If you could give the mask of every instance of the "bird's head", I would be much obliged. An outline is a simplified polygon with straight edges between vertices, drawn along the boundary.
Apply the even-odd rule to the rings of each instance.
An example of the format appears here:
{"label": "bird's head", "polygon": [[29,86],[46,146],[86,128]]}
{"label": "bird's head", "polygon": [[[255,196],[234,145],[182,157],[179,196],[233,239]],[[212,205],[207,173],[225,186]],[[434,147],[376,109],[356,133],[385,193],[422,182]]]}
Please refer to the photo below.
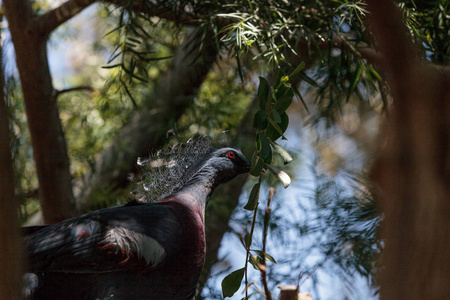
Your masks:
{"label": "bird's head", "polygon": [[181,143],[171,147],[166,151],[160,151],[152,157],[138,160],[138,165],[144,169],[144,173],[138,183],[138,188],[133,193],[138,201],[145,202],[152,202],[157,201],[177,192],[187,185],[193,179],[201,179],[205,175],[214,177],[214,185],[226,182],[238,175],[250,171],[250,164],[240,151],[236,149],[227,147],[218,148],[214,145],[212,140],[206,137],[189,139],[186,143]]}
{"label": "bird's head", "polygon": [[240,174],[249,172],[251,164],[246,158],[239,150],[232,148],[225,147],[227,148],[221,148],[212,152],[211,157],[205,162],[204,167],[211,168],[215,169],[217,175],[216,179],[219,183],[223,183],[228,181]]}

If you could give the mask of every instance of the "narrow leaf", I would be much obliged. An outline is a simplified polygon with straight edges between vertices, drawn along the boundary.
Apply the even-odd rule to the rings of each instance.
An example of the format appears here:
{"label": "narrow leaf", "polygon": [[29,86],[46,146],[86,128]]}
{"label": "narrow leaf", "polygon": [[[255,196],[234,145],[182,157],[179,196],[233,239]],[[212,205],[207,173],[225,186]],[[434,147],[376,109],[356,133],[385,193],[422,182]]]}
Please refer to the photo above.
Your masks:
{"label": "narrow leaf", "polygon": [[249,199],[247,203],[244,207],[244,209],[251,211],[252,211],[256,208],[258,204],[260,188],[260,184],[258,183],[253,186],[253,187],[250,194]]}
{"label": "narrow leaf", "polygon": [[302,79],[311,85],[315,87],[318,87],[318,85],[311,77],[307,76],[304,72],[300,72],[299,75]]}
{"label": "narrow leaf", "polygon": [[268,98],[269,92],[269,85],[267,81],[264,77],[259,77],[260,81],[258,89],[258,98],[259,108],[264,111],[266,108],[266,103]]}
{"label": "narrow leaf", "polygon": [[354,78],[350,87],[348,91],[347,98],[347,103],[349,100],[351,95],[355,89],[359,81],[362,71],[362,67],[360,64],[358,68],[356,71]]}
{"label": "narrow leaf", "polygon": [[294,93],[302,103],[308,114],[310,113],[305,101],[304,100],[301,94],[298,90],[296,86],[294,85],[293,84],[292,90]]}
{"label": "narrow leaf", "polygon": [[380,82],[383,82],[383,80],[381,76],[379,74],[374,68],[369,66],[368,69],[372,75],[373,74]]}
{"label": "narrow leaf", "polygon": [[289,77],[291,80],[296,77],[299,76],[301,70],[305,67],[305,63],[303,62],[301,62],[297,67],[289,76]]}
{"label": "narrow leaf", "polygon": [[288,174],[287,173],[272,166],[268,165],[267,166],[267,167],[271,173],[279,179],[279,180],[283,185],[286,188],[290,185],[291,181],[291,180]]}
{"label": "narrow leaf", "polygon": [[244,272],[245,268],[241,268],[231,273],[224,278],[221,285],[222,285],[222,290],[223,296],[224,298],[228,297],[232,297],[239,288],[241,284],[244,274]]}

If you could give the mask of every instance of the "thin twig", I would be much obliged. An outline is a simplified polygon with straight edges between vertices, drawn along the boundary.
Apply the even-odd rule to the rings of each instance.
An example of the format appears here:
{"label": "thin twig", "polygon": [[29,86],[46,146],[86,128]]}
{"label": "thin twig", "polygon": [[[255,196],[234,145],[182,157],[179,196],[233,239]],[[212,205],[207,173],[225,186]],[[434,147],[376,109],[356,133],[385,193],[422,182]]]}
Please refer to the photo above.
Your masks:
{"label": "thin twig", "polygon": [[261,280],[263,285],[266,297],[267,300],[272,300],[272,297],[269,289],[267,284],[266,273],[267,269],[266,268],[266,261],[265,263],[266,258],[265,256],[267,236],[268,232],[268,228],[271,212],[270,204],[272,200],[275,189],[272,186],[269,190],[268,200],[265,211],[264,220],[263,235],[262,264],[260,267],[261,276]]}
{"label": "thin twig", "polygon": [[85,90],[89,92],[93,92],[94,90],[94,88],[90,86],[79,86],[77,87],[69,88],[58,91],[57,89],[55,92],[55,96],[57,97],[61,95],[62,94],[75,91]]}
{"label": "thin twig", "polygon": [[[245,296],[247,300],[248,298],[248,278],[247,274],[249,258],[250,254],[250,247],[252,243],[252,239],[254,230],[259,202],[257,202],[257,204],[254,210],[254,214],[253,216],[251,230],[250,230],[248,246],[246,248],[247,253],[246,256],[246,260],[244,269],[245,285]],[[263,177],[262,173],[259,177],[259,186],[261,186],[262,180],[262,175]]]}

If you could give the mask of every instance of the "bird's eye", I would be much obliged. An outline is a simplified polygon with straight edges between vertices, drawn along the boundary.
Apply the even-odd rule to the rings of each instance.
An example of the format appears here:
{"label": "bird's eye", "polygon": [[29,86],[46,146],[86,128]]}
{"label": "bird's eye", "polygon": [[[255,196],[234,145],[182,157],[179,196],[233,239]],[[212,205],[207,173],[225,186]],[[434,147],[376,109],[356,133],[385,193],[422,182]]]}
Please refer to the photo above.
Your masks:
{"label": "bird's eye", "polygon": [[232,159],[236,158],[235,157],[235,153],[231,151],[227,153],[227,156]]}

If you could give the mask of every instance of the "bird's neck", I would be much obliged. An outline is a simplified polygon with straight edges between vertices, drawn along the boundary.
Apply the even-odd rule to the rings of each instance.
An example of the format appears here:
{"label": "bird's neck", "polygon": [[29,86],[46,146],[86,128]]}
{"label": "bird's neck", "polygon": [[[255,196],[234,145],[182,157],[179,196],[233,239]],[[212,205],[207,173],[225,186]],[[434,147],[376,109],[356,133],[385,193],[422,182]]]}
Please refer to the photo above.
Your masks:
{"label": "bird's neck", "polygon": [[176,193],[177,195],[186,194],[190,196],[190,198],[194,200],[204,214],[205,209],[208,201],[212,193],[219,183],[219,179],[217,175],[217,170],[213,167],[209,166],[205,166],[200,170],[185,184],[183,188]]}

